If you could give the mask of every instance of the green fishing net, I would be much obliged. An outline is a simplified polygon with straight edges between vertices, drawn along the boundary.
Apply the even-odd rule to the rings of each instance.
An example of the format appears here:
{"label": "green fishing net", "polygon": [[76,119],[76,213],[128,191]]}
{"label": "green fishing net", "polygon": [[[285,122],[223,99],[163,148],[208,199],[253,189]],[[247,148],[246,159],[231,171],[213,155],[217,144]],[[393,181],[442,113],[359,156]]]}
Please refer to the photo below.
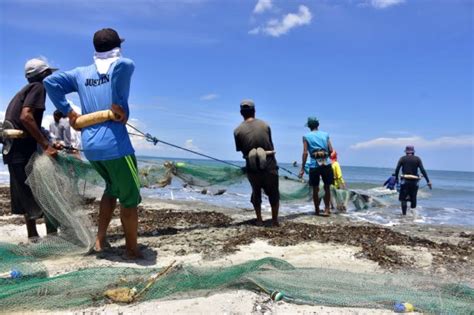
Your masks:
{"label": "green fishing net", "polygon": [[[296,268],[281,259],[267,258],[227,267],[198,267],[179,265],[168,273],[154,281],[149,280],[163,269],[157,268],[135,268],[113,267],[88,268],[48,278],[45,273],[37,273],[18,279],[0,279],[0,309],[4,311],[21,311],[67,309],[77,309],[111,303],[104,294],[108,289],[127,288],[142,293],[135,298],[134,303],[159,299],[173,299],[199,297],[234,289],[245,289],[264,293],[270,296],[273,291],[281,292],[284,301],[291,303],[349,307],[391,309],[397,301],[412,303],[418,311],[441,314],[469,314],[472,310],[474,290],[466,285],[447,283],[435,279],[417,275],[401,274],[362,274],[319,268]],[[0,262],[0,272],[6,263]],[[0,251],[8,245],[0,244]]]}
{"label": "green fishing net", "polygon": [[[439,279],[412,274],[362,274],[319,268],[297,268],[282,260],[267,258],[227,267],[198,267],[179,265],[155,281],[150,280],[164,269],[158,268],[90,267],[49,277],[52,271],[56,274],[54,261],[68,255],[78,260],[92,248],[94,242],[95,226],[88,217],[92,210],[84,197],[98,185],[102,185],[89,164],[69,157],[61,156],[54,160],[44,156],[37,156],[28,167],[28,182],[36,199],[44,212],[55,219],[59,227],[59,234],[45,237],[37,242],[19,245],[0,243],[0,312],[48,310],[74,310],[111,303],[104,293],[109,289],[127,288],[134,292],[141,292],[134,299],[135,303],[143,301],[203,296],[228,290],[244,289],[262,292],[269,295],[277,290],[286,302],[334,306],[392,309],[395,302],[409,302],[422,312],[446,314],[468,314],[473,311],[474,296],[473,289],[465,284],[446,282]],[[305,185],[292,179],[285,189],[296,191]],[[183,173],[191,171],[189,167]]]}

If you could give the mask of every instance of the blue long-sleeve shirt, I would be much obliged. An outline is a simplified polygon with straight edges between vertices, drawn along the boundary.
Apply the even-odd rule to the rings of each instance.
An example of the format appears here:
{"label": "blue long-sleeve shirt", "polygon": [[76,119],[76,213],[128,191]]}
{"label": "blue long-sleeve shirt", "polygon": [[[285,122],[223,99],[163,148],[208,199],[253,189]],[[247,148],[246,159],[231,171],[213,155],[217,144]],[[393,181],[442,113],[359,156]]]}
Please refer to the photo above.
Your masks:
{"label": "blue long-sleeve shirt", "polygon": [[394,176],[392,176],[388,178],[383,185],[385,188],[385,185],[388,189],[393,190],[394,190],[396,185],[398,181],[396,177]]}
{"label": "blue long-sleeve shirt", "polygon": [[[82,115],[109,109],[113,103],[122,106],[128,117],[129,113],[128,99],[131,79],[134,69],[134,64],[131,59],[121,58],[112,64],[106,74],[98,74],[95,64],[84,67],[79,67],[69,71],[53,73],[44,80],[44,85],[49,97],[55,106],[64,114],[68,114],[72,109],[66,98],[67,93],[78,92],[81,103]],[[111,160],[135,153],[125,125],[118,122],[108,121],[102,123],[83,128],[81,134],[82,146],[87,159],[93,161]]]}

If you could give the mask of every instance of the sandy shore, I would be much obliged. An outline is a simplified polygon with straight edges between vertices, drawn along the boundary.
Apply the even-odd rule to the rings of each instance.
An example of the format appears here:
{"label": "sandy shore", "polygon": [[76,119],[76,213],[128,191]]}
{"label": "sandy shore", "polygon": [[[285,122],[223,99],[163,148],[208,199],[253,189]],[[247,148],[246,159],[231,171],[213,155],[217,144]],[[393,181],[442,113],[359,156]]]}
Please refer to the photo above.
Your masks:
{"label": "sandy shore", "polygon": [[[456,227],[407,224],[389,228],[363,223],[352,222],[346,217],[334,215],[329,218],[318,217],[308,214],[282,216],[280,228],[258,227],[253,225],[254,212],[249,209],[223,208],[195,202],[163,201],[154,199],[144,201],[140,208],[139,240],[146,258],[137,262],[126,262],[121,259],[124,241],[117,210],[111,225],[109,236],[112,248],[108,253],[97,256],[91,255],[50,260],[44,262],[51,276],[91,266],[164,267],[174,260],[179,263],[197,266],[229,266],[251,260],[267,257],[282,258],[296,267],[320,267],[360,273],[383,273],[407,270],[474,285],[473,266],[473,257],[474,230]],[[127,306],[111,304],[84,310],[75,310],[68,313],[85,314],[105,313],[110,314],[130,313],[151,314],[162,313],[229,314],[391,314],[391,311],[354,308],[341,308],[321,306],[296,305],[284,302],[272,302],[266,294],[250,291],[237,290],[216,293],[209,296],[190,299],[150,301]],[[25,242],[26,231],[21,217],[9,215],[8,190],[4,186],[0,191],[0,241],[14,243]],[[90,213],[94,220],[97,216],[95,210]],[[92,203],[91,209],[98,208],[97,203]],[[44,223],[39,230],[44,235]]]}

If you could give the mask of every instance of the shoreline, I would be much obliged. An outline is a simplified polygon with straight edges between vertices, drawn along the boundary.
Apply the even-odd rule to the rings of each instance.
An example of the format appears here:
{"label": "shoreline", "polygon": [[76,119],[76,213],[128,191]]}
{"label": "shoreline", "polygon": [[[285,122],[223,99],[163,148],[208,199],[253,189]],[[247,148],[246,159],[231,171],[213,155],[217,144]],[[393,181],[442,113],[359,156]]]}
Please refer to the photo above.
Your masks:
{"label": "shoreline", "polygon": [[[205,267],[221,267],[235,265],[246,261],[269,257],[283,259],[296,267],[305,268],[323,268],[369,274],[381,274],[405,272],[434,276],[452,281],[459,281],[474,287],[473,262],[474,228],[410,224],[385,227],[363,222],[353,222],[349,218],[335,214],[328,218],[318,217],[306,213],[280,216],[281,228],[259,227],[253,226],[254,214],[252,209],[224,208],[200,202],[145,199],[139,209],[139,239],[145,259],[137,264],[125,261],[121,257],[124,241],[117,210],[109,228],[109,240],[113,249],[101,255],[66,256],[42,261],[51,276],[90,267],[104,266],[149,267],[163,267],[175,260],[180,264]],[[286,313],[309,312],[336,314],[356,313],[391,314],[388,310],[371,310],[320,306],[296,305],[283,302],[268,302],[263,293],[239,290],[232,291],[216,292],[207,297],[178,300],[155,300],[124,306],[109,304],[94,308],[86,308],[85,312],[105,312],[109,313],[128,312],[153,313],[157,308],[167,312],[185,313],[192,311],[199,313],[216,313],[229,312],[244,313],[282,312]],[[22,217],[9,215],[4,207],[9,203],[7,187],[0,187],[0,230],[1,240],[18,244],[26,241],[26,232]],[[98,205],[97,200],[88,206],[92,220],[97,219]],[[42,223],[39,230],[42,236],[46,232]],[[269,219],[269,215],[264,213],[264,218]],[[249,301],[240,303],[243,298]]]}

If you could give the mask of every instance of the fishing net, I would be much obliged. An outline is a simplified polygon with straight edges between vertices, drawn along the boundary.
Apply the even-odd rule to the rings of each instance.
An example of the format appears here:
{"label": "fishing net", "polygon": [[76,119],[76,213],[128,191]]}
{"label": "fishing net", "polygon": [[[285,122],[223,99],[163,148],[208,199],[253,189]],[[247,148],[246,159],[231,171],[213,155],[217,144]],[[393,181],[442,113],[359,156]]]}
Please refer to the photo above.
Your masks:
{"label": "fishing net", "polygon": [[[161,268],[90,267],[49,277],[48,270],[55,270],[51,262],[64,256],[71,255],[78,259],[92,247],[94,242],[94,226],[89,217],[91,208],[84,196],[94,191],[95,185],[103,185],[89,164],[73,158],[61,155],[55,160],[41,155],[32,160],[28,168],[28,182],[42,210],[56,222],[59,228],[58,235],[45,237],[38,242],[18,245],[0,243],[0,310],[4,312],[64,309],[75,309],[102,305],[111,301],[123,300],[123,296],[133,303],[163,298],[172,299],[201,296],[233,289],[248,289],[275,296],[275,290],[286,302],[323,305],[391,309],[396,301],[409,302],[422,312],[457,314],[467,314],[472,311],[474,292],[472,288],[461,283],[447,283],[438,279],[411,274],[388,274],[370,275],[318,268],[296,268],[284,261],[271,258],[262,259],[228,267],[215,267],[211,268],[180,265],[160,277]],[[305,185],[291,179],[283,188],[296,191]],[[115,292],[122,292],[120,300]],[[158,172],[166,173],[165,167]]]}
{"label": "fishing net", "polygon": [[[88,268],[52,277],[39,273],[19,279],[0,279],[0,308],[4,311],[51,310],[56,309],[75,309],[101,305],[122,299],[113,292],[126,292],[132,302],[139,302],[165,298],[172,299],[198,297],[233,289],[244,289],[263,292],[274,296],[280,291],[279,297],[290,303],[325,305],[330,306],[392,309],[395,301],[409,302],[422,312],[449,314],[470,314],[474,300],[474,290],[466,285],[455,283],[447,283],[431,278],[407,274],[376,275],[360,274],[320,268],[296,268],[284,261],[272,258],[266,258],[228,267],[218,267],[208,268],[180,265],[161,277],[157,276],[164,269],[152,268],[135,268],[113,267]],[[5,245],[0,244],[0,252]]]}
{"label": "fishing net", "polygon": [[62,255],[66,253],[86,253],[91,249],[95,241],[94,225],[89,217],[88,205],[89,200],[85,195],[86,189],[103,183],[99,176],[90,165],[70,156],[61,155],[55,160],[43,155],[39,155],[32,158],[26,169],[28,175],[27,182],[31,189],[35,199],[45,215],[59,228],[59,233],[43,238],[36,243],[32,244],[26,249],[30,255],[37,257],[45,257],[55,255]]}
{"label": "fishing net", "polygon": [[172,163],[166,162],[162,165],[145,165],[139,167],[139,174],[140,182],[142,187],[151,188],[161,188],[171,184],[172,178],[173,176],[171,164]]}
{"label": "fishing net", "polygon": [[244,177],[243,171],[239,168],[227,166],[201,165],[197,165],[189,163],[179,162],[174,164],[176,170],[173,170],[173,174],[188,184],[194,186],[198,186],[227,185],[241,181]]}
{"label": "fishing net", "polygon": [[[43,155],[35,156],[30,162],[27,168],[28,178],[27,183],[31,188],[34,196],[45,215],[59,226],[60,232],[54,236],[49,236],[30,249],[37,251],[36,256],[43,254],[47,256],[59,252],[84,253],[91,249],[95,240],[94,234],[95,224],[91,223],[90,214],[92,209],[89,203],[88,194],[97,196],[102,192],[103,180],[90,164],[67,154],[61,154],[55,160]],[[245,174],[238,168],[203,164],[199,165],[182,162],[168,162],[160,164],[141,165],[139,169],[140,177],[143,186],[152,187],[163,187],[169,185],[174,177],[178,177],[186,184],[199,186],[228,185],[245,179]],[[311,190],[307,183],[284,176],[280,176],[280,184],[281,200],[286,201],[310,199]],[[332,194],[335,206],[346,205],[351,201],[359,208],[368,207],[373,201],[372,197],[346,190],[336,189],[332,187]],[[320,188],[320,197],[324,196],[324,189]]]}
{"label": "fishing net", "polygon": [[[188,162],[174,162],[168,161],[160,165],[156,164],[144,166],[141,166],[139,170],[142,186],[151,188],[164,187],[171,184],[173,177],[177,177],[186,185],[201,187],[218,186],[226,186],[246,180],[246,175],[240,168],[227,166],[218,166],[214,164],[207,164],[203,162],[199,165]],[[282,201],[311,200],[312,191],[307,182],[292,177],[284,176],[280,176],[279,180],[280,192],[280,197]],[[351,201],[356,209],[366,209],[374,205],[382,205],[375,197],[367,195],[362,192],[339,189],[332,187],[331,192],[333,204],[346,207]],[[319,197],[323,198],[325,193],[322,184],[319,191]]]}

